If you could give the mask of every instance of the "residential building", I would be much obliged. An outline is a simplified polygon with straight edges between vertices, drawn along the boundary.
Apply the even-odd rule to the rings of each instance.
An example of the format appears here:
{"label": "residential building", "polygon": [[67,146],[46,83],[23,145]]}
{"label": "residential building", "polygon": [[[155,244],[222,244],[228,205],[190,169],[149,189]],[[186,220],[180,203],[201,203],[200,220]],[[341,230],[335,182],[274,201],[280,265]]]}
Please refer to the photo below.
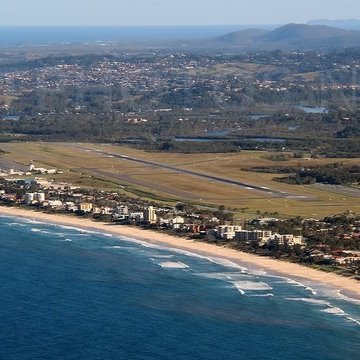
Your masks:
{"label": "residential building", "polygon": [[93,204],[92,203],[84,202],[79,204],[79,210],[85,212],[91,212],[93,208]]}
{"label": "residential building", "polygon": [[237,230],[235,234],[235,239],[240,242],[250,243],[251,242],[255,242],[259,243],[259,246],[264,245],[268,242],[272,235],[272,231],[256,230],[250,230],[252,231],[244,230]]}
{"label": "residential building", "polygon": [[222,226],[218,226],[216,230],[216,237],[227,240],[231,240],[235,238],[235,235],[237,231],[241,231],[242,227],[241,226],[227,225],[220,225]]}
{"label": "residential building", "polygon": [[148,223],[149,224],[155,224],[157,220],[157,217],[155,209],[154,210],[153,206],[149,206],[149,207],[145,209],[144,214],[144,222]]}

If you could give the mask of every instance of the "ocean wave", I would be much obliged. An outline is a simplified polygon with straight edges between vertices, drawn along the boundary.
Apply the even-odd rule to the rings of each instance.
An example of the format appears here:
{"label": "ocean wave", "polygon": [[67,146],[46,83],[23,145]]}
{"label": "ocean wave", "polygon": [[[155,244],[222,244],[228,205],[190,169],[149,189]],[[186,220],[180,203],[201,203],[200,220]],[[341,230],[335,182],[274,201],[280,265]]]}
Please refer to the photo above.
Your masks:
{"label": "ocean wave", "polygon": [[238,287],[235,288],[241,293],[239,294],[242,294],[243,295],[247,293],[242,289]]}
{"label": "ocean wave", "polygon": [[195,258],[206,260],[212,262],[216,262],[211,258],[210,257],[186,250],[177,248],[170,245],[169,246],[163,245],[159,245],[149,242],[142,240],[137,239],[128,237],[120,237],[125,241],[126,241],[138,244],[146,248],[156,249],[166,251],[183,255],[190,257]]}
{"label": "ocean wave", "polygon": [[257,294],[247,295],[250,297],[272,297],[275,295],[271,293],[267,293],[265,294]]}
{"label": "ocean wave", "polygon": [[172,248],[160,245],[154,244],[150,242],[146,242],[146,241],[134,238],[128,237],[121,237],[122,240],[130,243],[134,243],[140,245],[145,248],[157,249],[162,250],[171,251],[172,249]]}
{"label": "ocean wave", "polygon": [[274,281],[274,283],[283,284],[289,284],[295,286],[303,287],[307,287],[307,286],[298,281],[295,280],[290,278],[278,275],[275,275],[267,274],[264,276],[271,278],[280,279],[276,281]]}
{"label": "ocean wave", "polygon": [[234,286],[238,289],[240,289],[244,291],[246,290],[259,291],[272,290],[272,288],[267,284],[262,282],[244,281],[236,281],[232,283],[234,284]]}
{"label": "ocean wave", "polygon": [[248,269],[228,259],[224,258],[212,257],[208,257],[208,260],[219,265],[221,265],[225,267],[234,268],[244,271],[248,271]]}
{"label": "ocean wave", "polygon": [[23,217],[14,215],[0,215],[1,218],[5,218],[14,220],[17,224],[25,224],[20,226],[24,226],[26,224],[41,224],[45,225],[48,223],[44,221],[38,221],[36,220]]}
{"label": "ocean wave", "polygon": [[281,279],[280,281],[276,281],[273,283],[277,283],[280,284],[285,283],[291,285],[295,287],[301,287],[308,291],[313,295],[317,295],[318,294],[316,290],[313,288],[299,281],[286,277],[279,276],[273,275],[266,275],[264,276]]}
{"label": "ocean wave", "polygon": [[24,220],[23,221],[29,224],[46,224],[46,222],[42,222],[37,220],[31,219],[20,218]]}
{"label": "ocean wave", "polygon": [[16,227],[14,226],[19,227],[25,227],[26,225],[22,223],[7,223],[7,226],[12,227]]}
{"label": "ocean wave", "polygon": [[169,249],[173,252],[184,255],[189,257],[196,258],[208,261],[210,261],[209,257],[193,252],[188,251],[186,250],[174,248],[167,248]]}
{"label": "ocean wave", "polygon": [[360,326],[360,320],[355,319],[349,316],[347,316],[346,319],[347,320],[350,322],[355,323],[355,324]]}
{"label": "ocean wave", "polygon": [[345,313],[341,308],[337,307],[329,307],[329,308],[322,310],[321,311],[328,314],[331,314],[339,316],[342,316],[349,315]]}
{"label": "ocean wave", "polygon": [[313,295],[317,295],[317,290],[316,292],[313,288],[309,287],[304,288],[311,293]]}
{"label": "ocean wave", "polygon": [[286,283],[290,285],[306,288],[307,286],[298,281],[296,281],[292,279],[286,278],[285,284]]}
{"label": "ocean wave", "polygon": [[202,277],[216,280],[220,280],[232,283],[235,280],[245,279],[248,278],[252,278],[252,276],[244,274],[245,273],[239,272],[210,272],[208,273],[194,273],[194,275]]}
{"label": "ocean wave", "polygon": [[285,300],[296,301],[300,301],[308,303],[319,306],[325,306],[329,307],[332,306],[330,302],[325,300],[320,299],[308,298],[285,298]]}
{"label": "ocean wave", "polygon": [[109,233],[102,233],[100,234],[106,237],[113,237],[113,235]]}
{"label": "ocean wave", "polygon": [[300,301],[308,303],[316,306],[325,307],[325,309],[320,310],[321,312],[332,315],[346,317],[346,320],[353,323],[357,325],[360,325],[360,320],[358,320],[352,317],[342,309],[340,307],[334,306],[328,301],[327,300],[308,298],[285,298],[286,300],[295,301]]}
{"label": "ocean wave", "polygon": [[31,228],[30,231],[34,233],[44,234],[47,235],[52,235],[50,236],[60,238],[59,241],[65,241],[61,239],[63,239],[66,238],[67,234],[63,233],[58,233],[42,229],[36,228]]}
{"label": "ocean wave", "polygon": [[189,267],[189,266],[181,262],[161,262],[163,263],[159,263],[158,265],[165,269],[188,269]]}
{"label": "ocean wave", "polygon": [[338,297],[343,300],[347,302],[354,303],[352,304],[360,305],[360,300],[358,299],[352,298],[345,295],[341,293],[341,290],[338,290],[337,293],[337,297]]}
{"label": "ocean wave", "polygon": [[154,258],[159,259],[169,259],[174,258],[174,255],[153,255]]}
{"label": "ocean wave", "polygon": [[91,234],[107,236],[112,236],[111,234],[102,232],[100,231],[89,230],[89,229],[77,227],[65,225],[55,225],[63,229],[70,230],[74,230],[77,232],[85,234]]}
{"label": "ocean wave", "polygon": [[35,228],[31,228],[30,231],[36,233],[48,234],[52,234],[51,232]]}
{"label": "ocean wave", "polygon": [[252,275],[259,276],[266,276],[267,274],[268,273],[264,270],[250,270],[250,272]]}

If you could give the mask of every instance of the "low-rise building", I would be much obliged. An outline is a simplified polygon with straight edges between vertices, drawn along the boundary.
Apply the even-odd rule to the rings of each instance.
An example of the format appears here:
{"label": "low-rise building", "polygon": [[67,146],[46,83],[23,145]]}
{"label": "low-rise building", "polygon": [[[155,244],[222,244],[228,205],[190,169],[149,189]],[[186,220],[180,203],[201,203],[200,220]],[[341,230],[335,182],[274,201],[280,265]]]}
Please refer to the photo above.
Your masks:
{"label": "low-rise building", "polygon": [[221,239],[230,240],[234,239],[235,237],[236,232],[243,230],[241,226],[229,225],[221,225],[219,226],[218,226],[215,232],[216,237]]}
{"label": "low-rise building", "polygon": [[278,234],[274,234],[271,240],[271,241],[275,241],[280,245],[286,245],[290,246],[299,245],[304,245],[304,240],[302,236],[297,236],[290,234],[282,235]]}
{"label": "low-rise building", "polygon": [[130,212],[129,215],[129,220],[133,223],[142,223],[144,220],[144,213],[142,212]]}
{"label": "low-rise building", "polygon": [[84,203],[80,203],[78,209],[79,207],[79,211],[86,212],[88,213],[92,211],[93,207],[93,204],[88,202],[82,202]]}
{"label": "low-rise building", "polygon": [[252,231],[246,230],[241,230],[241,229],[235,232],[235,240],[240,241],[238,242],[243,242],[247,243],[256,242],[261,246],[267,244],[270,239],[272,235],[272,231],[260,230],[250,230]]}
{"label": "low-rise building", "polygon": [[46,205],[52,209],[60,209],[64,207],[65,209],[65,207],[62,201],[58,200],[49,200],[49,201],[42,203],[45,204],[43,205],[48,204]]}
{"label": "low-rise building", "polygon": [[26,205],[31,205],[33,203],[35,195],[35,193],[25,193],[24,197],[24,201]]}

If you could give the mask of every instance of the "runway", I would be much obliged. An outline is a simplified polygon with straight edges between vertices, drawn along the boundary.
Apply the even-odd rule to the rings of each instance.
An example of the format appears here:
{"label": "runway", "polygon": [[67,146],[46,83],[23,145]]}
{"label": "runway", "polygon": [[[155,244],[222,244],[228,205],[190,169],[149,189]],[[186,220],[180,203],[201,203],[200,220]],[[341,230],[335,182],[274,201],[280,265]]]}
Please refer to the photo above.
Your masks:
{"label": "runway", "polygon": [[[299,195],[270,188],[240,181],[221,177],[186,169],[181,168],[171,165],[151,161],[139,158],[132,157],[108,151],[97,149],[90,149],[85,146],[75,145],[76,148],[83,151],[89,152],[89,150],[108,157],[141,164],[154,167],[161,169],[166,169],[181,174],[186,174],[214,182],[240,187],[242,189],[250,190],[262,193],[273,197],[295,199],[307,201],[308,197]],[[103,173],[103,175],[122,178],[125,181],[146,187],[149,187],[147,182],[140,180],[127,177],[127,179],[124,178],[125,175],[118,175],[111,173]],[[189,193],[186,194],[182,191],[178,191],[180,196],[185,197],[189,197]],[[163,191],[159,188],[165,190],[165,186],[161,185],[156,185],[158,190]],[[100,174],[100,169],[95,171]],[[173,193],[178,190],[172,189]],[[152,184],[153,189],[155,184]],[[193,193],[191,197],[193,199]]]}

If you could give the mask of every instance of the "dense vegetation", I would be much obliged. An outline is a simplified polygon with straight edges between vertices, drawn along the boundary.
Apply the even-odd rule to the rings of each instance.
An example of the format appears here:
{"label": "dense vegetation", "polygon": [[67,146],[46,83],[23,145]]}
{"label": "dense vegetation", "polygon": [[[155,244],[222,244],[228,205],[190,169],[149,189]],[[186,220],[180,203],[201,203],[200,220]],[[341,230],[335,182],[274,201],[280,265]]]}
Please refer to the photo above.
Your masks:
{"label": "dense vegetation", "polygon": [[[308,184],[321,183],[337,185],[347,185],[352,184],[356,185],[360,184],[360,165],[345,165],[341,163],[335,163],[316,167],[308,168],[303,168],[295,170],[295,175],[287,176],[288,177],[275,178],[275,180],[292,184]],[[291,172],[291,169],[285,168],[282,172]]]}

